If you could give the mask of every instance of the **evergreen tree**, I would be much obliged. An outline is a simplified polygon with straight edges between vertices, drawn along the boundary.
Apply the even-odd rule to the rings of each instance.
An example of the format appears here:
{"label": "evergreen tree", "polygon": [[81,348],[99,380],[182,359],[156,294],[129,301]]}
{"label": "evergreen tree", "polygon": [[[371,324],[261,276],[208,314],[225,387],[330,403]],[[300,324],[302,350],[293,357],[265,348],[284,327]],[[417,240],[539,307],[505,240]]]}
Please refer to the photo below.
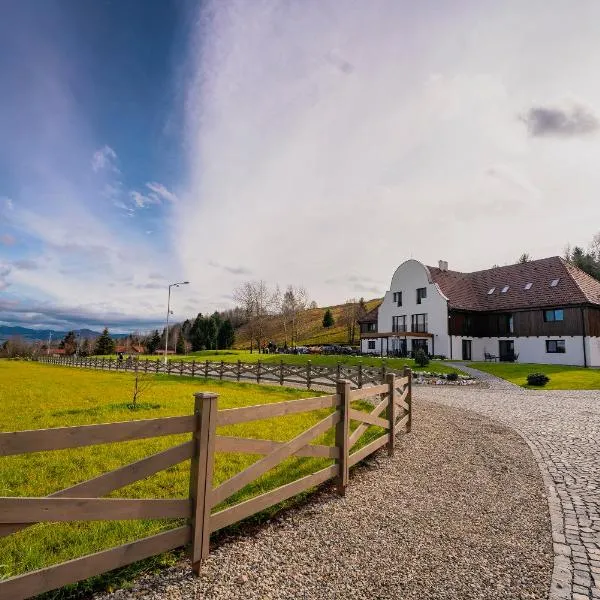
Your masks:
{"label": "evergreen tree", "polygon": [[75,354],[77,347],[77,340],[74,331],[69,331],[59,345],[59,348],[64,349],[66,355],[71,355]]}
{"label": "evergreen tree", "polygon": [[235,334],[233,326],[230,320],[226,319],[221,325],[218,332],[217,344],[219,349],[228,349],[232,347],[234,343],[235,339]]}
{"label": "evergreen tree", "polygon": [[91,351],[91,347],[90,342],[88,338],[85,338],[81,344],[79,352],[80,356],[84,357],[89,356]]}
{"label": "evergreen tree", "polygon": [[322,324],[324,328],[328,328],[333,326],[334,324],[334,319],[330,309],[327,309],[324,314]]}
{"label": "evergreen tree", "polygon": [[109,333],[108,328],[105,327],[103,331],[101,336],[97,339],[95,349],[95,355],[107,355],[114,354],[115,350],[115,344],[114,340],[110,337]]}
{"label": "evergreen tree", "polygon": [[191,328],[190,335],[190,339],[192,346],[192,351],[198,351],[202,350],[207,347],[206,337],[205,332],[205,324],[204,326],[205,319],[201,313],[198,314]]}
{"label": "evergreen tree", "polygon": [[185,354],[185,342],[184,338],[182,334],[181,333],[178,337],[176,347],[176,354],[181,355]]}
{"label": "evergreen tree", "polygon": [[217,339],[219,328],[219,323],[220,319],[213,314],[210,318],[205,320],[205,327],[206,345],[207,349],[216,349],[217,343]]}
{"label": "evergreen tree", "polygon": [[529,262],[530,262],[531,259],[529,254],[527,253],[523,253],[519,258],[518,263],[523,264]]}
{"label": "evergreen tree", "polygon": [[150,338],[146,344],[146,349],[149,354],[154,354],[155,351],[159,349],[161,340],[160,334],[159,334],[158,330],[155,330]]}

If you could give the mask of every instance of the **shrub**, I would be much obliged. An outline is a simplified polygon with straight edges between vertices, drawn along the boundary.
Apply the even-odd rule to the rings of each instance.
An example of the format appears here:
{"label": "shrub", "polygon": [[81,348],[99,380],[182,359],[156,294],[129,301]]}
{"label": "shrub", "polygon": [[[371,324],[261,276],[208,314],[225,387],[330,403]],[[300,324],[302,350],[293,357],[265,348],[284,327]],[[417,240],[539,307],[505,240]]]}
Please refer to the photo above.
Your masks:
{"label": "shrub", "polygon": [[421,348],[419,348],[416,352],[414,357],[415,363],[416,365],[420,367],[424,367],[428,365],[429,363],[429,359],[425,351]]}
{"label": "shrub", "polygon": [[458,379],[458,374],[455,372],[451,372],[446,375],[446,379],[449,381],[457,381]]}
{"label": "shrub", "polygon": [[542,373],[532,373],[527,376],[527,384],[534,386],[543,386],[550,381],[550,378],[546,375]]}

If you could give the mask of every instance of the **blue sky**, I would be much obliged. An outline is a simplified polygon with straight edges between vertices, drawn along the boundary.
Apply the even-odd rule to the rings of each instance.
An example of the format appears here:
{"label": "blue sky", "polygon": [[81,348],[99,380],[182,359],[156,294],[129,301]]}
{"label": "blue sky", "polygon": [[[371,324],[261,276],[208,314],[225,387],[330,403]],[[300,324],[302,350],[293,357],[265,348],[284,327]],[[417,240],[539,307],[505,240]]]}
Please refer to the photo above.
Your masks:
{"label": "blue sky", "polygon": [[591,0],[572,5],[558,0],[496,3],[456,0],[447,3],[388,0],[184,1],[23,0],[3,6],[0,35],[0,322],[61,329],[80,326],[147,329],[164,319],[167,283],[188,279],[192,284],[174,291],[173,308],[176,319],[231,306],[233,289],[246,279],[264,279],[271,285],[301,284],[320,305],[382,295],[397,264],[412,256],[430,264],[444,258],[456,270],[472,270],[512,262],[525,250],[535,257],[561,254],[566,243],[585,244],[599,228],[600,84],[594,74],[600,70],[600,4]]}

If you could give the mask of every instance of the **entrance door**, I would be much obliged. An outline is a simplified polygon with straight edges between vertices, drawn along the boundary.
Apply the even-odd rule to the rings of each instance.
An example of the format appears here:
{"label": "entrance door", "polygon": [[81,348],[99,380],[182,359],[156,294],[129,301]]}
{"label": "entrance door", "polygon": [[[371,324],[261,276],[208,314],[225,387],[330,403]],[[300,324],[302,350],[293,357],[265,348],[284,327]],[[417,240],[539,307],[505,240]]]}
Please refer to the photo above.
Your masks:
{"label": "entrance door", "polygon": [[470,340],[464,340],[463,338],[462,343],[462,360],[471,360],[472,354],[472,341]]}
{"label": "entrance door", "polygon": [[500,361],[505,361],[512,362],[515,360],[514,347],[514,340],[499,340],[499,357]]}

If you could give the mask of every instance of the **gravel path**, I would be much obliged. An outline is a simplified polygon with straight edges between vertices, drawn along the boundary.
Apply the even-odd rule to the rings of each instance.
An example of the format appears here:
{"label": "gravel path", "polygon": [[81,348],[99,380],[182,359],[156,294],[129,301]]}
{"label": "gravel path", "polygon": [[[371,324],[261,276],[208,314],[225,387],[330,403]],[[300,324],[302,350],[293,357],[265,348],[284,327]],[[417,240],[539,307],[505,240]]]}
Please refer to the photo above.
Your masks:
{"label": "gravel path", "polygon": [[600,599],[600,394],[597,390],[585,391],[554,391],[526,390],[487,375],[488,389],[463,389],[420,387],[417,392],[418,399],[440,402],[450,406],[473,410],[497,420],[520,432],[530,445],[544,478],[551,513],[554,547],[554,571],[549,600],[579,600]]}
{"label": "gravel path", "polygon": [[325,489],[300,508],[289,510],[254,533],[227,541],[212,551],[200,578],[191,577],[189,565],[182,563],[154,576],[142,577],[131,590],[97,596],[97,600],[132,598],[169,600],[190,599],[366,599],[546,599],[552,570],[552,545],[548,506],[538,468],[525,442],[516,433],[479,415],[419,400],[414,410],[413,433],[400,436],[395,458],[389,458],[384,450],[352,472],[346,498],[337,497],[331,489]]}

